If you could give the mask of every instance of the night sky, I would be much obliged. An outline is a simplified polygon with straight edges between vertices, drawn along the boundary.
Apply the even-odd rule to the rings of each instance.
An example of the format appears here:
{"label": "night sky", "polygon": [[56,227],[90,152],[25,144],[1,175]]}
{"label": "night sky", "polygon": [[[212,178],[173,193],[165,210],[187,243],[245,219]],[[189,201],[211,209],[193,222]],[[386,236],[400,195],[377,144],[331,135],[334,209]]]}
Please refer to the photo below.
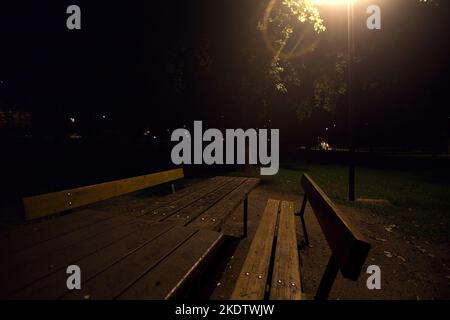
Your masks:
{"label": "night sky", "polygon": [[[277,92],[265,77],[272,57],[256,27],[268,2],[256,0],[136,1],[77,1],[3,1],[0,10],[1,59],[0,64],[0,110],[30,110],[33,115],[31,134],[35,141],[60,141],[76,130],[87,141],[104,136],[113,141],[134,141],[140,139],[147,130],[164,140],[173,129],[184,125],[191,126],[194,120],[203,120],[206,127],[232,128],[268,126],[281,129],[281,140],[296,145],[313,144],[317,136],[324,135],[334,144],[343,146],[346,142],[346,98],[339,100],[334,112],[315,109],[309,117],[298,119],[288,104],[302,100],[302,93],[291,88],[284,95]],[[446,145],[448,137],[450,80],[449,75],[449,1],[440,1],[439,6],[422,4],[415,0],[375,1],[361,0],[355,10],[356,52],[359,61],[355,68],[357,83],[356,87],[358,144],[362,147],[429,147]],[[331,52],[346,52],[346,24],[345,9],[322,9],[328,31],[317,36],[318,45],[315,52],[293,59],[288,63],[314,65],[313,70],[321,70],[324,55]],[[365,26],[367,4],[379,4],[382,10],[382,31],[368,31]],[[82,30],[67,31],[65,10],[70,3],[80,5],[82,13]],[[311,26],[299,26],[311,34]],[[306,87],[311,85],[307,80],[302,84]],[[334,128],[324,134],[325,127]]]}

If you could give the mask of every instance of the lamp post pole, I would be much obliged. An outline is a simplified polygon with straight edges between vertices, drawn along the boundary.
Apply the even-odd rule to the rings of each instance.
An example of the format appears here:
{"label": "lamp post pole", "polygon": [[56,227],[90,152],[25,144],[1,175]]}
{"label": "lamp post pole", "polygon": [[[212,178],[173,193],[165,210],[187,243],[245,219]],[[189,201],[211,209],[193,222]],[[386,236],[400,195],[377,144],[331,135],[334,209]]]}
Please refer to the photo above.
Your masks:
{"label": "lamp post pole", "polygon": [[355,163],[354,118],[353,93],[353,77],[354,53],[354,29],[353,25],[354,15],[354,1],[348,1],[347,5],[348,27],[348,134],[349,156],[349,165],[348,188],[348,199],[351,201],[355,201]]}

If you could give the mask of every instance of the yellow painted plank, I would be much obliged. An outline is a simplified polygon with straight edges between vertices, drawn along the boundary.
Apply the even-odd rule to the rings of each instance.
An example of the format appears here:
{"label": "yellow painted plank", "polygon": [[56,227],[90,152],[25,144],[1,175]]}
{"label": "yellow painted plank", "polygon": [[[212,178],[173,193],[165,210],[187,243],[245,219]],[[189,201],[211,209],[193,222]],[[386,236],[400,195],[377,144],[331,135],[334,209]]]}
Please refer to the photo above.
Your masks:
{"label": "yellow painted plank", "polygon": [[264,298],[269,269],[270,260],[271,256],[278,213],[279,204],[279,200],[269,199],[266,206],[262,217],[246,258],[242,269],[231,297],[232,300],[260,300]]}
{"label": "yellow painted plank", "polygon": [[272,277],[272,282],[270,292],[270,300],[299,300],[302,298],[301,289],[299,262],[294,214],[294,206],[293,202],[283,201],[282,200],[278,226],[277,240]]}
{"label": "yellow painted plank", "polygon": [[146,188],[183,178],[183,169],[180,168],[136,177],[129,178],[66,190],[23,198],[23,203],[27,220],[30,220],[92,203]]}

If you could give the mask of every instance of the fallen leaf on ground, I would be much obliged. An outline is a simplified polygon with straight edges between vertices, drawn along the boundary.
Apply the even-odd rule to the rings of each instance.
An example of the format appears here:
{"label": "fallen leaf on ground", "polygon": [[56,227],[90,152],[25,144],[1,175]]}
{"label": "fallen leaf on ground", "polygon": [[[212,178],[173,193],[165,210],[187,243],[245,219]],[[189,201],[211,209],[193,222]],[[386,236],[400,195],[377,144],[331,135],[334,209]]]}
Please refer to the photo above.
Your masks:
{"label": "fallen leaf on ground", "polygon": [[423,253],[427,252],[425,251],[427,250],[420,246],[417,246],[417,249]]}
{"label": "fallen leaf on ground", "polygon": [[392,258],[393,256],[393,254],[392,253],[388,251],[384,251],[385,256],[389,258]]}
{"label": "fallen leaf on ground", "polygon": [[384,227],[384,229],[389,232],[394,232],[394,228],[398,227],[394,224],[391,225],[387,226]]}
{"label": "fallen leaf on ground", "polygon": [[397,256],[397,258],[398,258],[404,262],[406,262],[406,259],[405,258],[401,256]]}

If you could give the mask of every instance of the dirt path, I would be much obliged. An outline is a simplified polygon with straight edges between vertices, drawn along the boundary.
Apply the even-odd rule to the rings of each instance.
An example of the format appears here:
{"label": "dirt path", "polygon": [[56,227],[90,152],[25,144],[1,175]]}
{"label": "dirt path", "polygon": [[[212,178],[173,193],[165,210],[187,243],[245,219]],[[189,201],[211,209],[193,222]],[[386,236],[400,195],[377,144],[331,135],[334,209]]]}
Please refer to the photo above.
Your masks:
{"label": "dirt path", "polygon": [[[447,245],[431,243],[427,241],[420,242],[411,236],[404,236],[398,226],[389,225],[381,218],[369,212],[341,206],[341,208],[350,220],[364,235],[373,246],[358,282],[353,282],[345,279],[339,274],[329,298],[336,299],[450,299],[450,254]],[[222,275],[212,295],[212,299],[228,299],[231,293],[257,227],[266,202],[268,198],[274,198],[294,201],[298,210],[302,198],[298,194],[275,192],[264,186],[260,186],[251,193],[249,199],[249,237],[239,243],[233,256],[229,259],[226,269]],[[313,296],[329,258],[330,252],[312,211],[308,205],[306,213],[306,221],[310,236],[311,247],[300,250],[300,257],[303,275],[303,283],[306,293]],[[382,269],[381,290],[368,290],[366,286],[367,275],[365,271],[368,265],[377,265]],[[223,229],[228,233],[241,234],[242,222],[242,208],[237,208]],[[302,239],[302,234],[297,227],[298,238]]]}

